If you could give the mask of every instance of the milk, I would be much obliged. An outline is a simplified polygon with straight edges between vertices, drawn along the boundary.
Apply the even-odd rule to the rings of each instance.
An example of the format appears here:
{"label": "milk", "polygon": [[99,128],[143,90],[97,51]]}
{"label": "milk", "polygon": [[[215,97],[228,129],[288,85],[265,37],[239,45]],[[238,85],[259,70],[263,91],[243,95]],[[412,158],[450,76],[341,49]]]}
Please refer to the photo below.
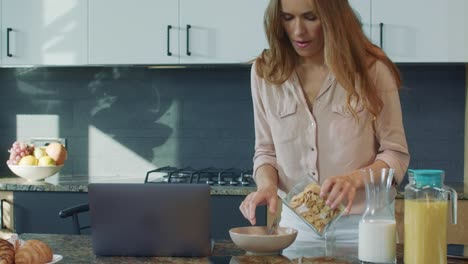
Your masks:
{"label": "milk", "polygon": [[395,263],[396,257],[396,224],[394,220],[361,220],[359,224],[359,260],[368,262],[381,263]]}

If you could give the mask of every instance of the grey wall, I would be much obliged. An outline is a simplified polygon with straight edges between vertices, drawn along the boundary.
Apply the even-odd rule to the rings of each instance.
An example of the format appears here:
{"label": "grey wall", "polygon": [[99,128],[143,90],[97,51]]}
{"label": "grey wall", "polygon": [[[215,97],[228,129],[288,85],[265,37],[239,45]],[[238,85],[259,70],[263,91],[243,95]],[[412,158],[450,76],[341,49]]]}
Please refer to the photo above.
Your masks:
{"label": "grey wall", "polygon": [[404,123],[411,156],[410,168],[419,169],[441,169],[446,171],[446,181],[463,181],[464,165],[464,158],[465,96],[465,65],[423,65],[399,66],[403,77],[404,85],[401,94]]}
{"label": "grey wall", "polygon": [[[35,115],[57,115],[59,120],[58,125],[59,136],[67,138],[69,146],[69,158],[63,170],[63,174],[111,176],[122,175],[143,178],[146,170],[163,165],[203,167],[208,166],[250,168],[252,163],[254,136],[248,67],[185,69],[150,69],[134,67],[73,68],[24,68],[0,69],[0,148],[4,152],[0,156],[5,161],[8,157],[7,149],[17,136],[17,115],[32,115],[30,127],[22,135],[35,136],[35,131],[47,131],[39,121],[34,121]],[[410,168],[439,168],[447,171],[447,181],[463,180],[463,159],[465,92],[465,71],[462,65],[446,65],[434,66],[409,65],[400,67],[405,83],[401,94],[406,132],[412,156]],[[4,162],[0,162],[0,175],[10,174]]]}

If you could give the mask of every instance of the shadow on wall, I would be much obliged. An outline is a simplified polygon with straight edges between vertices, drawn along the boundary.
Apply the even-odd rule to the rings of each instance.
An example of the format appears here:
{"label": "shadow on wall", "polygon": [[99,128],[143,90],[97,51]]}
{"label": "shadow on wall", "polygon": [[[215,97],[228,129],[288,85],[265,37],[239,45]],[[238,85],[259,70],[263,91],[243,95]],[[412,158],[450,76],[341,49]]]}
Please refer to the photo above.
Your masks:
{"label": "shadow on wall", "polygon": [[[69,159],[62,173],[83,174],[95,173],[99,175],[116,175],[125,174],[126,167],[120,165],[123,157],[129,163],[140,166],[145,163],[147,168],[153,168],[153,149],[163,145],[171,135],[173,131],[169,125],[160,122],[161,118],[168,110],[173,100],[163,92],[168,89],[154,84],[144,70],[135,71],[130,68],[28,68],[6,69],[1,71],[2,97],[0,126],[2,130],[2,149],[7,150],[12,142],[18,138],[23,140],[34,137],[45,137],[56,136],[68,138]],[[38,116],[58,116],[58,124],[41,124]],[[18,125],[18,116],[29,116],[28,120],[29,124]],[[2,172],[8,172],[6,165],[2,163]],[[57,129],[42,129],[46,125]],[[51,130],[58,130],[59,134],[55,136]],[[5,161],[8,153],[5,151]],[[132,166],[127,166],[131,172]]]}
{"label": "shadow on wall", "polygon": [[[147,171],[161,166],[224,167],[251,168],[254,142],[254,133],[248,68],[208,69],[151,69],[136,67],[88,67],[82,68],[50,67],[39,68],[0,69],[0,83],[2,90],[0,101],[0,124],[2,140],[0,144],[5,151],[5,161],[8,147],[19,135],[23,138],[50,136],[53,126],[58,136],[68,138],[69,156],[62,174],[82,175],[143,177]],[[43,123],[44,117],[57,115],[56,122]],[[10,173],[4,163],[0,168],[0,172]],[[18,116],[28,116],[21,119],[22,125],[18,126]]]}

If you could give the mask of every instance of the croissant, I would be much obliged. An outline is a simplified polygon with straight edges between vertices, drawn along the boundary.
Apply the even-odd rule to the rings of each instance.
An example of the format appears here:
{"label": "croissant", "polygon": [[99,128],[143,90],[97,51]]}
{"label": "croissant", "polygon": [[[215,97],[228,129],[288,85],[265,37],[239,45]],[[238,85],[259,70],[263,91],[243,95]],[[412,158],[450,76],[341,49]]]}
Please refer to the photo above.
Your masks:
{"label": "croissant", "polygon": [[15,252],[14,247],[11,243],[6,240],[0,239],[0,264],[13,264],[14,262],[15,256]]}
{"label": "croissant", "polygon": [[48,245],[43,242],[39,240],[27,240],[25,244],[18,249],[15,256],[15,264],[44,264],[52,261],[53,257],[53,253],[51,249]]}

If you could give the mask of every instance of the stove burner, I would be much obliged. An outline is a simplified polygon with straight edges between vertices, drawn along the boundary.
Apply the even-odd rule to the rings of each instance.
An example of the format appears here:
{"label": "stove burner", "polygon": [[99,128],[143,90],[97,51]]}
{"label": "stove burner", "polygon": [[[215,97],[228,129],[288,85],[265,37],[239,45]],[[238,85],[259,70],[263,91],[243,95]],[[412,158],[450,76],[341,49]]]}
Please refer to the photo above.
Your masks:
{"label": "stove burner", "polygon": [[[179,168],[167,166],[161,168],[149,171],[146,176],[145,183],[169,183],[173,184],[180,183],[206,184],[220,186],[255,186],[255,183],[252,178],[252,169],[242,170],[233,168],[225,169],[211,167],[200,169],[194,169],[190,167]],[[158,178],[150,181],[149,177],[151,173],[159,174]]]}

